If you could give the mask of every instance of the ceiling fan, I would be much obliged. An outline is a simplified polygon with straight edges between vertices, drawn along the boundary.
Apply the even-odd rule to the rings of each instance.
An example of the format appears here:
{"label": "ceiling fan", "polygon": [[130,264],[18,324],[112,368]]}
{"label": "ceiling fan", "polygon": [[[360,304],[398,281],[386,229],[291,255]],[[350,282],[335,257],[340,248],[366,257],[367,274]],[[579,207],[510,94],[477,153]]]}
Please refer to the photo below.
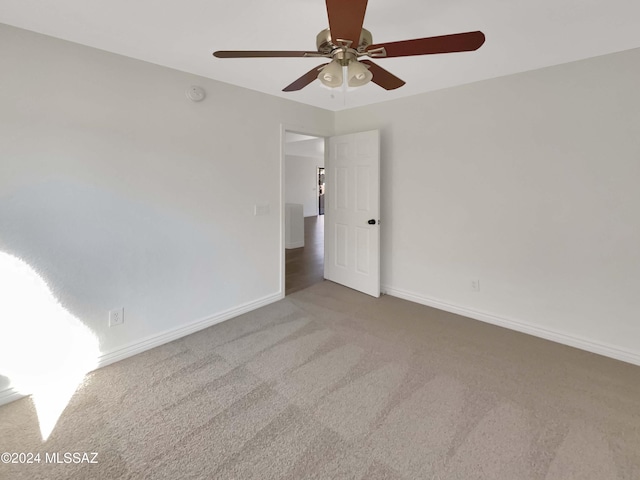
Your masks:
{"label": "ceiling fan", "polygon": [[325,57],[333,60],[311,70],[283,89],[287,92],[300,90],[318,78],[327,87],[337,87],[343,84],[343,67],[346,67],[347,85],[354,87],[360,86],[372,81],[386,90],[391,90],[401,87],[406,82],[369,60],[359,60],[359,57],[384,58],[471,51],[477,50],[485,42],[485,36],[481,31],[477,31],[378,44],[373,44],[371,33],[362,27],[368,0],[326,0],[329,28],[322,31],[316,36],[317,51],[217,51],[212,54],[218,58],[299,57]]}

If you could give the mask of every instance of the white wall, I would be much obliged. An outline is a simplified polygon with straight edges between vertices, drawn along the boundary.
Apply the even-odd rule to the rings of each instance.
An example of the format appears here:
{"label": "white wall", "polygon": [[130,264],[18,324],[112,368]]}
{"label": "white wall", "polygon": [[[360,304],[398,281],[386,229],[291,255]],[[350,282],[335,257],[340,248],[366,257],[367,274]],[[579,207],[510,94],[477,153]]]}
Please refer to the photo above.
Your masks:
{"label": "white wall", "polygon": [[[640,364],[640,247],[640,49],[625,52],[336,113],[336,133],[382,129],[382,281],[390,293],[586,348]],[[480,279],[480,292],[470,291],[471,279]]]}
{"label": "white wall", "polygon": [[[208,319],[277,299],[282,295],[280,274],[281,258],[281,123],[297,131],[331,132],[334,115],[330,112],[22,30],[0,24],[0,250],[25,260],[45,278],[60,301],[98,336],[102,353],[117,352],[146,339]],[[184,91],[192,84],[203,86],[209,95],[203,103],[187,101]],[[107,310],[118,307],[125,308],[125,325],[107,328]],[[254,204],[270,205],[270,215],[254,216]],[[0,335],[10,334],[10,322],[0,318]]]}
{"label": "white wall", "polygon": [[285,178],[285,186],[286,203],[303,204],[303,213],[305,217],[318,215],[318,179],[317,168],[324,166],[324,157],[311,157],[291,155],[285,155],[285,167],[286,171]]}
{"label": "white wall", "polygon": [[287,133],[285,137],[285,193],[286,203],[302,204],[304,217],[318,215],[318,199],[317,168],[324,166],[325,138],[304,136],[293,133]]}

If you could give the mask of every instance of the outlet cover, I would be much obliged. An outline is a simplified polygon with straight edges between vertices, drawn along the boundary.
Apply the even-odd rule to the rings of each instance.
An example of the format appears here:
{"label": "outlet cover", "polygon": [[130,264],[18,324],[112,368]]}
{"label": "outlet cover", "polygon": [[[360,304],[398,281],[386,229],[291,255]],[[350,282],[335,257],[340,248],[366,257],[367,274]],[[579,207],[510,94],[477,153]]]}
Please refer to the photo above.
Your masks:
{"label": "outlet cover", "polygon": [[118,309],[114,309],[109,311],[109,327],[114,327],[112,326],[120,325],[124,323],[124,311],[123,307]]}

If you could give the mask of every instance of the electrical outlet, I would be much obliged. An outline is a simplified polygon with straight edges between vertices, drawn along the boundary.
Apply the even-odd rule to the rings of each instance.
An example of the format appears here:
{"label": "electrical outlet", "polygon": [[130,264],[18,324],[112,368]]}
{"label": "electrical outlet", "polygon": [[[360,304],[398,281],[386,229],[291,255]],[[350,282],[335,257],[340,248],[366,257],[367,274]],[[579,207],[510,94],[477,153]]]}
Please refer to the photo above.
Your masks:
{"label": "electrical outlet", "polygon": [[470,283],[471,289],[472,291],[476,291],[476,292],[480,291],[480,283],[479,279],[473,279],[475,280],[471,280],[471,285]]}
{"label": "electrical outlet", "polygon": [[120,325],[124,323],[124,311],[123,307],[118,309],[114,309],[109,311],[109,327],[114,327],[112,326]]}

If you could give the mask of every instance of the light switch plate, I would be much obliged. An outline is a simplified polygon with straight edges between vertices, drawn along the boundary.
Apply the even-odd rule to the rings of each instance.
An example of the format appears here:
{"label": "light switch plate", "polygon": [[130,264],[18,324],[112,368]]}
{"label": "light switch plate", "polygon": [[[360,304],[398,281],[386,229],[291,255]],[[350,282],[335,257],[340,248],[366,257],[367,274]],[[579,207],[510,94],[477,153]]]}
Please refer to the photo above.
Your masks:
{"label": "light switch plate", "polygon": [[255,216],[259,216],[268,215],[270,212],[270,208],[269,204],[260,205],[256,204],[255,206],[254,204],[254,214]]}

